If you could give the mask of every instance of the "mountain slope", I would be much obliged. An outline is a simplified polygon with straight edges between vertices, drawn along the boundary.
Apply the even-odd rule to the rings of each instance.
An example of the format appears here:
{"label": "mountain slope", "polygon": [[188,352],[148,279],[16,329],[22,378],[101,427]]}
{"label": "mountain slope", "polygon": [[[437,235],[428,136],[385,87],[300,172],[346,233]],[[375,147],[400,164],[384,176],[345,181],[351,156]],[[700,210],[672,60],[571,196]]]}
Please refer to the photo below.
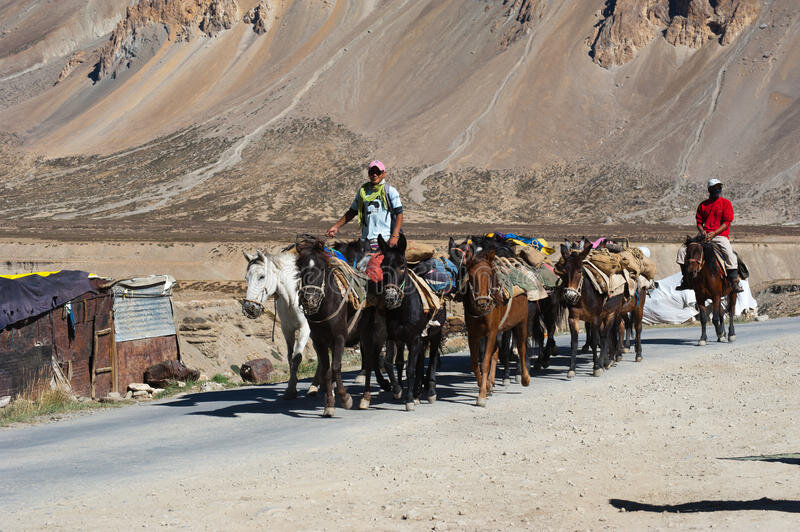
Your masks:
{"label": "mountain slope", "polygon": [[636,0],[561,2],[541,0],[388,0],[384,1],[162,0],[83,2],[64,0],[56,10],[43,0],[0,1],[0,128],[6,132],[0,167],[6,175],[0,218],[40,217],[66,218],[147,216],[217,220],[334,217],[347,206],[364,162],[376,156],[384,160],[405,198],[411,220],[573,221],[636,220],[651,222],[688,220],[708,176],[723,178],[741,219],[759,224],[797,221],[800,161],[800,9],[797,0]]}

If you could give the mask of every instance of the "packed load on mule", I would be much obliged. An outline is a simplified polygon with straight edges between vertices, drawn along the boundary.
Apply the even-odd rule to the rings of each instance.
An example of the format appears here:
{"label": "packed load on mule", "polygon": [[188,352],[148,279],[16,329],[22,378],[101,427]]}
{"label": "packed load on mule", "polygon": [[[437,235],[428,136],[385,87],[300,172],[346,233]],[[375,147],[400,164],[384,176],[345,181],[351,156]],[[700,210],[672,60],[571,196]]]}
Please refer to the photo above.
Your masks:
{"label": "packed load on mule", "polygon": [[526,293],[530,301],[541,300],[551,293],[556,286],[557,278],[553,271],[553,266],[546,257],[554,251],[543,238],[531,238],[509,233],[490,232],[480,237],[474,237],[467,239],[466,244],[472,247],[473,251],[495,249],[496,259],[493,263],[497,270],[498,278],[506,296],[515,295],[522,292]]}

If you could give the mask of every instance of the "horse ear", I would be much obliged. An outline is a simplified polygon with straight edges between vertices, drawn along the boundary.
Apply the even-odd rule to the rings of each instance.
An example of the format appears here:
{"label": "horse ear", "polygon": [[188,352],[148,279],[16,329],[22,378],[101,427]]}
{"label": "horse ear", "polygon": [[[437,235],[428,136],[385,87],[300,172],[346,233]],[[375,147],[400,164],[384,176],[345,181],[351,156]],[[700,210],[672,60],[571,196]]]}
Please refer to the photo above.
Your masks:
{"label": "horse ear", "polygon": [[385,240],[383,238],[379,233],[378,238],[378,243],[380,251],[385,254],[386,251],[388,247]]}
{"label": "horse ear", "polygon": [[560,247],[561,254],[562,258],[566,259],[570,254],[570,248],[568,244],[564,243],[562,243]]}
{"label": "horse ear", "polygon": [[582,250],[583,252],[587,252],[592,249],[592,243],[588,241],[586,241],[584,245]]}
{"label": "horse ear", "polygon": [[452,236],[449,239],[448,246],[448,250],[450,250],[455,246],[455,242]]}
{"label": "horse ear", "polygon": [[251,255],[246,252],[243,251],[243,254],[247,261],[249,263],[256,259],[257,257],[257,255]]}
{"label": "horse ear", "polygon": [[262,259],[265,263],[266,265],[267,260],[266,256],[264,254],[261,250],[257,250],[257,253],[258,257]]}
{"label": "horse ear", "polygon": [[404,233],[401,233],[398,240],[397,248],[398,252],[404,255],[407,247],[407,241],[405,236]]}

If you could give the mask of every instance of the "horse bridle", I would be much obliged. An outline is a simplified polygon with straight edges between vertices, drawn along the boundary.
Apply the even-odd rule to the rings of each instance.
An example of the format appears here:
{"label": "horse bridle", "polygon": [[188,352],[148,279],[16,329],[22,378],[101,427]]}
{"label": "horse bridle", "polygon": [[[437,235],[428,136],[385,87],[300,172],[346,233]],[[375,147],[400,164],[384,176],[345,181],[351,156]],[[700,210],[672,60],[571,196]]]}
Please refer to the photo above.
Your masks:
{"label": "horse bridle", "polygon": [[[493,294],[499,293],[501,289],[497,282],[496,278],[492,278],[492,283],[488,291],[488,294],[479,296],[475,294],[473,283],[471,282],[472,276],[471,277],[467,271],[467,276],[466,283],[468,287],[469,293],[476,307],[479,309],[483,306],[487,309],[480,314],[474,315],[470,314],[471,317],[476,318],[486,316],[493,310],[496,305],[496,299]],[[488,301],[489,305],[480,305],[480,301]]]}
{"label": "horse bridle", "polygon": [[[405,292],[406,282],[408,278],[408,267],[406,264],[406,272],[401,283],[399,285],[395,283],[389,283],[384,286],[384,298],[387,309],[392,310],[400,307],[404,298]],[[390,288],[397,295],[392,298],[387,298]]]}
{"label": "horse bridle", "polygon": [[[323,270],[321,285],[306,284],[302,284],[302,281],[298,281],[298,292],[300,303],[306,315],[312,315],[317,313],[322,305],[325,295],[325,276]],[[319,296],[317,301],[314,296]]]}

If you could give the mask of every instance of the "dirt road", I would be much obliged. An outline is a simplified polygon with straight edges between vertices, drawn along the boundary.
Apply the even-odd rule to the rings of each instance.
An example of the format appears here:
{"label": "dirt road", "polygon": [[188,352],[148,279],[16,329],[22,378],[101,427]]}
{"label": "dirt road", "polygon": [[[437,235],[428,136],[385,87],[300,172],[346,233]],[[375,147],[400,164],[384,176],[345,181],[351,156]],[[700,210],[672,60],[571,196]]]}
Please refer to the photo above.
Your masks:
{"label": "dirt road", "polygon": [[643,364],[627,359],[600,378],[589,377],[590,364],[584,363],[573,381],[565,381],[566,338],[560,337],[561,354],[549,371],[534,378],[530,388],[500,386],[485,410],[473,406],[477,386],[464,371],[468,359],[464,353],[446,355],[437,404],[420,406],[411,414],[381,393],[367,412],[337,410],[337,419],[321,419],[321,400],[305,398],[289,403],[279,399],[281,386],[252,387],[187,396],[45,424],[0,430],[0,529],[128,529],[144,527],[205,529],[354,530],[663,528],[796,529],[800,498],[799,446],[798,318],[740,325],[736,344],[692,345],[700,331],[694,328],[646,330]]}

